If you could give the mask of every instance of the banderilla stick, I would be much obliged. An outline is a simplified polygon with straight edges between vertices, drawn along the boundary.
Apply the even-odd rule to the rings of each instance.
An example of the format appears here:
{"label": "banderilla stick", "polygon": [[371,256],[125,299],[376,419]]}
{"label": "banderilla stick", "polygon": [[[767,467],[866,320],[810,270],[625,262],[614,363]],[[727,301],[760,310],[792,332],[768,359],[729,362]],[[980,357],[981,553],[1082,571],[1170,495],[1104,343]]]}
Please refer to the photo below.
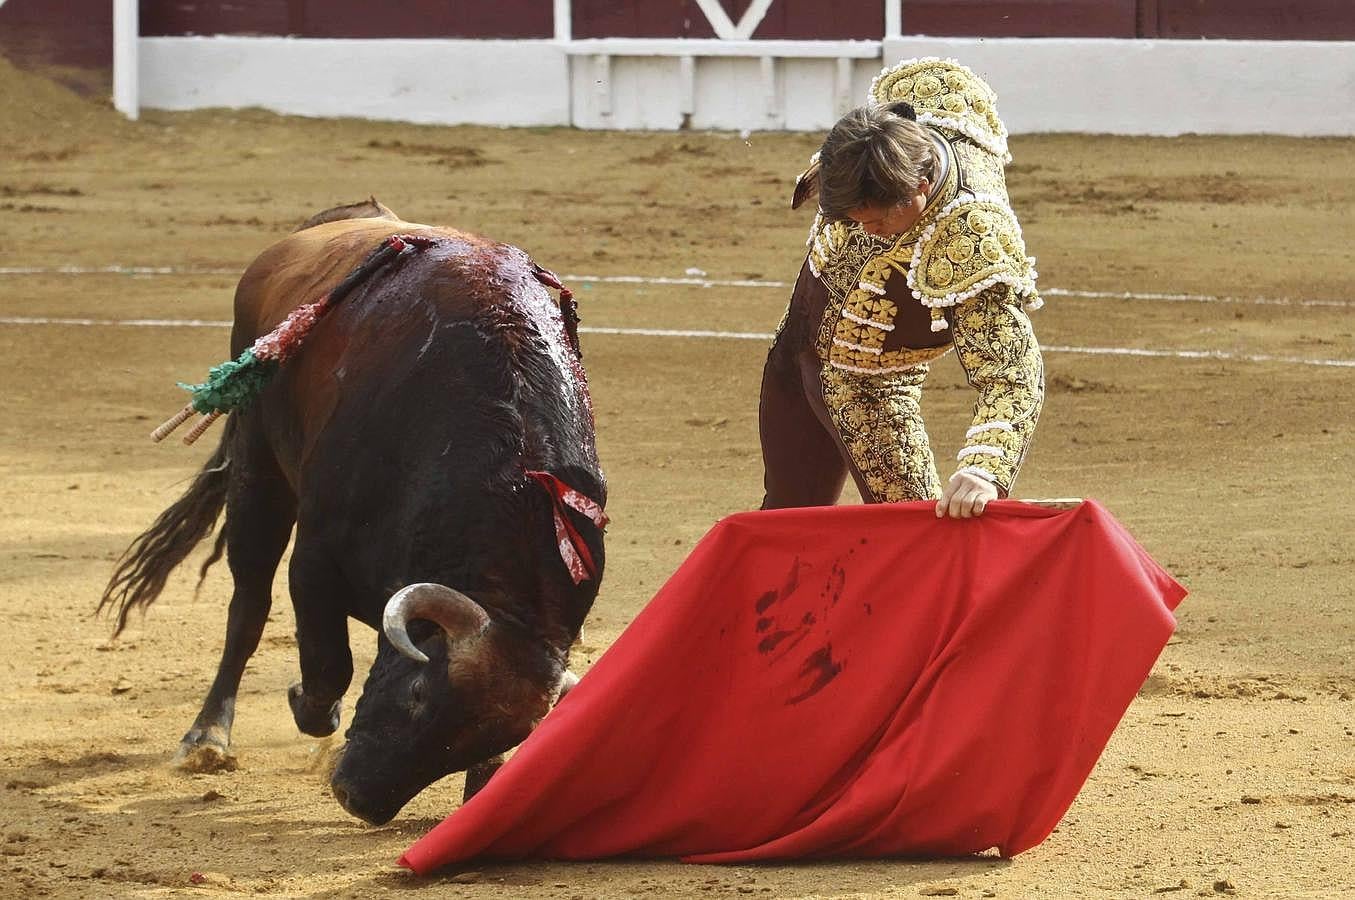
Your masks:
{"label": "banderilla stick", "polygon": [[183,438],[183,442],[186,446],[192,444],[223,414],[219,411],[214,411],[203,416]]}
{"label": "banderilla stick", "polygon": [[195,410],[191,402],[173,416],[164,422],[152,431],[150,436],[153,442],[160,442],[193,415]]}

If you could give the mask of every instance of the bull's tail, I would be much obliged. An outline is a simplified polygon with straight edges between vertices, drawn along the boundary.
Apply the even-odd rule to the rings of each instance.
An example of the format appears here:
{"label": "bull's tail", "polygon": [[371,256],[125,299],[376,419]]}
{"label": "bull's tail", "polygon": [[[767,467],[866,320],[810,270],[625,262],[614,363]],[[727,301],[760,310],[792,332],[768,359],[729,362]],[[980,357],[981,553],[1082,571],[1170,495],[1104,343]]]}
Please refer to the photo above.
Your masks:
{"label": "bull's tail", "polygon": [[[169,575],[212,530],[225,503],[230,465],[230,451],[236,429],[236,417],[229,417],[220,443],[183,496],[162,512],[148,529],[133,541],[121,558],[99,603],[98,611],[117,606],[115,635],[122,632],[132,609],[149,606],[161,593]],[[210,556],[200,569],[200,579],[222,555],[224,530]]]}

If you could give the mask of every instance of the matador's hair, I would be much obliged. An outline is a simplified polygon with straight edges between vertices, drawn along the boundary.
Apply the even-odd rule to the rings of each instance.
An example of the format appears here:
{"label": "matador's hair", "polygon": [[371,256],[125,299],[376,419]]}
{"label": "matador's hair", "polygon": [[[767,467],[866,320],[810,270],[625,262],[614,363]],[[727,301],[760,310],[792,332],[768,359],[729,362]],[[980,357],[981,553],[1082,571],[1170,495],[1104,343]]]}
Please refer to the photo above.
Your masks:
{"label": "matador's hair", "polygon": [[837,220],[864,206],[889,206],[909,200],[917,191],[921,182],[932,176],[936,160],[935,146],[922,126],[916,122],[913,108],[907,102],[899,101],[885,105],[867,105],[851,110],[835,124],[825,139],[819,153],[819,205],[825,217]]}

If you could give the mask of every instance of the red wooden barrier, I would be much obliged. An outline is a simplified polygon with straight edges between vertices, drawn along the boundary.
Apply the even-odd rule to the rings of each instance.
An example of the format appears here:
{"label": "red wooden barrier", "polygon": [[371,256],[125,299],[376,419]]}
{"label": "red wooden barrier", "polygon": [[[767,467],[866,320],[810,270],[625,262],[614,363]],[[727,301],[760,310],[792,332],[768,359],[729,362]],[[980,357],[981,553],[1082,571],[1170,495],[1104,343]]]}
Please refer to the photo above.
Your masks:
{"label": "red wooden barrier", "polygon": [[377,4],[364,0],[210,0],[189,4],[172,0],[140,0],[141,33],[145,36],[209,35],[213,34],[290,36],[314,38],[545,38],[553,36],[553,8],[549,0],[410,0]]}
{"label": "red wooden barrier", "polygon": [[1131,38],[1136,36],[1138,0],[903,0],[903,33],[945,36],[1022,37],[1102,37]]}
{"label": "red wooden barrier", "polygon": [[1355,4],[1347,0],[1205,0],[1139,0],[1143,5],[1156,7],[1156,24],[1152,36],[1175,38],[1326,40],[1355,40]]}
{"label": "red wooden barrier", "polygon": [[[1297,39],[1318,40],[1355,40],[1355,4],[1347,0],[903,0],[903,33],[941,36]],[[141,0],[142,33],[149,36],[201,34],[272,35],[343,38],[545,38],[553,36],[552,4],[546,0],[409,0],[377,6],[368,0],[205,0],[190,4],[175,0]],[[713,38],[715,34],[696,0],[572,0],[572,31],[576,38],[629,37]],[[776,0],[753,35],[757,39],[879,39],[884,25],[883,0],[825,3],[820,0]],[[0,12],[12,6],[34,9],[49,22],[74,20],[65,5],[60,12],[41,0],[10,0]],[[730,20],[738,22],[753,0],[721,0]],[[93,0],[72,0],[94,8]]]}
{"label": "red wooden barrier", "polygon": [[[903,33],[945,36],[1016,37],[1116,37],[1121,38],[1355,40],[1355,4],[1349,0],[903,0]],[[553,4],[547,0],[405,0],[378,5],[364,0],[140,0],[141,32],[144,36],[212,35],[287,35],[316,38],[548,38],[554,35]],[[9,0],[0,5],[0,53],[25,68],[65,68],[66,82],[89,91],[107,84],[111,60],[111,3],[107,0]],[[572,0],[572,31],[575,38],[629,37],[712,38],[716,35],[696,0]],[[825,3],[820,0],[775,0],[752,36],[756,39],[879,39],[884,29],[884,0]],[[731,21],[739,22],[753,0],[721,0]]]}
{"label": "red wooden barrier", "polygon": [[[22,68],[46,70],[67,85],[81,91],[98,92],[111,88],[112,42],[112,4],[107,0],[67,0],[59,4],[37,0],[9,0],[0,6],[0,54]],[[49,71],[54,67],[68,71]]]}

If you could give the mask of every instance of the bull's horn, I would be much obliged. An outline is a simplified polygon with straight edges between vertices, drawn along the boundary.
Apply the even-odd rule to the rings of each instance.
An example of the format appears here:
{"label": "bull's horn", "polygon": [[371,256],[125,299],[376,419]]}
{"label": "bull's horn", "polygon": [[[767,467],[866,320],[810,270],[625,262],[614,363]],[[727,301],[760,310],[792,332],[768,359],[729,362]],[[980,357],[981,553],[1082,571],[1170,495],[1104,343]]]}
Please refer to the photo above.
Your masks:
{"label": "bull's horn", "polygon": [[440,584],[432,583],[418,583],[401,588],[387,602],[383,615],[383,631],[395,648],[404,655],[419,662],[427,662],[429,658],[413,644],[407,632],[409,620],[423,619],[437,623],[454,639],[458,640],[472,637],[482,633],[489,623],[489,616],[481,606],[465,594]]}
{"label": "bull's horn", "polygon": [[580,679],[575,673],[567,669],[562,673],[558,686],[558,690],[557,703],[565,697],[578,683]]}

